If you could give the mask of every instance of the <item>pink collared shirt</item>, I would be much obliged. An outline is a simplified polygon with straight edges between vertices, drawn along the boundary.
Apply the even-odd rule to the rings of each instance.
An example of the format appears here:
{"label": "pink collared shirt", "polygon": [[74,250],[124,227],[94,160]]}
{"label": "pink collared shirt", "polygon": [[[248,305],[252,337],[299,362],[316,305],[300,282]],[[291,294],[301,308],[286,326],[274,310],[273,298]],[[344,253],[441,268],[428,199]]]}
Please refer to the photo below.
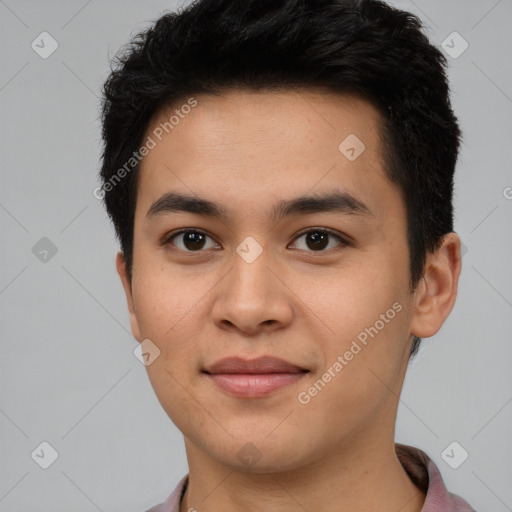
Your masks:
{"label": "pink collared shirt", "polygon": [[[476,512],[473,508],[462,498],[447,491],[439,470],[433,461],[421,449],[396,443],[395,446],[398,459],[413,482],[419,488],[427,495],[421,512]],[[177,486],[164,503],[155,506],[145,512],[179,512],[180,500],[188,482],[188,474],[180,480]]]}

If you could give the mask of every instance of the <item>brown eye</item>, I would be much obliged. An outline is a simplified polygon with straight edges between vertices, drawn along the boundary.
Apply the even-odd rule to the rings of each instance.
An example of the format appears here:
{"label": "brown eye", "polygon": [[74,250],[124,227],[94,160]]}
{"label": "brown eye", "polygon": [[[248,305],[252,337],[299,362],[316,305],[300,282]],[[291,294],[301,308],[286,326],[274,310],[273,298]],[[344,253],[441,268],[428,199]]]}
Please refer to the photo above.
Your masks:
{"label": "brown eye", "polygon": [[316,252],[325,252],[326,248],[330,249],[334,246],[330,242],[333,238],[339,242],[333,247],[340,246],[344,247],[349,244],[339,235],[328,230],[322,229],[313,229],[301,234],[296,240],[304,239],[303,245],[296,248]]}
{"label": "brown eye", "polygon": [[[188,252],[196,252],[206,248],[213,248],[217,245],[213,242],[213,246],[207,247],[207,240],[211,238],[206,233],[196,230],[189,229],[187,230],[182,230],[166,238],[163,245],[171,244],[181,250]],[[175,244],[174,240],[178,240]]]}

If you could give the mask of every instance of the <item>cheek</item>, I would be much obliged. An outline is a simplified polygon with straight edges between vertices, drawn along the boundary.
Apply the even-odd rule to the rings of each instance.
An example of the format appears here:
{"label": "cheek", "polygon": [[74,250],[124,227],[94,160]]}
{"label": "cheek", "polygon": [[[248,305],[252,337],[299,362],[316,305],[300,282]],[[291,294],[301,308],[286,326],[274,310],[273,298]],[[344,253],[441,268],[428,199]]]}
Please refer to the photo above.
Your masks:
{"label": "cheek", "polygon": [[[208,319],[205,315],[205,302],[208,291],[213,285],[203,278],[190,276],[188,272],[160,271],[156,267],[139,273],[139,286],[134,287],[134,299],[141,336],[150,339],[160,351],[157,367],[161,366],[164,373],[158,378],[158,382],[168,380],[170,375],[185,387],[196,371],[198,356],[200,352],[201,340],[205,338],[204,332]],[[178,388],[173,391],[179,395],[184,389]],[[171,381],[163,384],[167,389],[171,385]]]}
{"label": "cheek", "polygon": [[171,419],[179,427],[186,428],[189,417],[196,417],[199,422],[203,412],[196,402],[190,399],[190,394],[185,390],[190,389],[191,379],[196,365],[197,353],[196,334],[192,327],[198,323],[193,314],[197,311],[199,297],[192,286],[187,287],[183,280],[170,276],[168,272],[160,272],[155,268],[148,268],[146,272],[140,271],[138,275],[138,285],[134,285],[134,299],[141,335],[154,343],[160,351],[158,358],[146,368],[151,385],[160,403]]}
{"label": "cheek", "polygon": [[[407,292],[407,273],[398,274],[385,257],[375,258],[373,264],[355,265],[347,272],[339,273],[337,278],[324,281],[321,286],[309,286],[307,297],[308,306],[328,329],[326,335],[316,340],[324,353],[324,370],[332,369],[336,375],[332,380],[336,389],[350,401],[367,400],[375,391],[378,395],[378,388],[385,388],[382,383],[378,383],[378,375],[386,382],[392,379],[402,365],[404,352],[408,340],[407,331],[408,313]],[[342,365],[341,371],[339,365],[334,368],[336,361]],[[338,360],[339,355],[344,361]]]}
{"label": "cheek", "polygon": [[189,302],[193,301],[194,295],[194,284],[187,276],[187,272],[175,267],[163,264],[160,258],[155,257],[156,251],[145,251],[139,260],[142,264],[137,267],[137,273],[134,277],[134,300],[138,315],[146,328],[157,333],[170,328],[183,316],[190,307]]}
{"label": "cheek", "polygon": [[[364,313],[354,311],[354,316],[346,323],[340,318],[336,327],[336,334],[325,351],[325,365],[301,392],[306,393],[301,396],[302,402],[309,400],[308,405],[301,405],[304,409],[304,421],[311,421],[317,424],[325,424],[341,440],[352,432],[374,424],[376,416],[383,418],[393,414],[396,400],[400,393],[401,373],[404,362],[404,320],[399,315],[404,314],[405,308],[397,313],[390,303],[381,308],[369,309]],[[378,318],[381,313],[387,315],[388,324]]]}
{"label": "cheek", "polygon": [[[205,409],[201,399],[193,399],[194,395],[190,390],[190,384],[183,376],[179,368],[179,364],[170,365],[157,359],[151,365],[146,367],[150,383],[159,402],[166,413],[176,426],[181,430],[185,432],[190,432],[194,429],[201,429],[203,424],[208,420],[205,414]],[[192,417],[194,425],[190,426]]]}
{"label": "cheek", "polygon": [[[310,308],[311,312],[320,315],[331,328],[334,336],[339,335],[353,335],[368,325],[369,322],[373,323],[397,300],[402,296],[405,281],[387,261],[384,255],[380,256],[376,254],[367,254],[360,256],[354,257],[352,261],[344,261],[343,265],[318,279],[308,278],[301,292],[301,298]],[[297,283],[304,277],[296,276]]]}

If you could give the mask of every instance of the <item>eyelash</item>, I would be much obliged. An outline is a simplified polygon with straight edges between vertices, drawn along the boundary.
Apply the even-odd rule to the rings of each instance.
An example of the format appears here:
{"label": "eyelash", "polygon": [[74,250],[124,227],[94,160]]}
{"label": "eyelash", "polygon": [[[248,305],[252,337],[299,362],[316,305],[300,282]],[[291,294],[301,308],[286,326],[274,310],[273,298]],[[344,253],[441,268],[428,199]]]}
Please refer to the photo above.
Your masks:
{"label": "eyelash", "polygon": [[[340,243],[340,248],[342,248],[351,245],[348,241],[336,232],[327,228],[310,228],[307,230],[299,233],[294,240],[294,241],[305,235],[312,233],[325,233],[337,239]],[[174,238],[182,234],[191,232],[205,235],[213,240],[213,237],[212,237],[202,230],[190,228],[184,228],[174,232],[172,232],[164,236],[160,243],[161,246],[173,245],[171,242]],[[174,247],[175,250],[187,253],[202,253],[206,251],[202,249],[195,251],[184,250]],[[331,252],[333,248],[329,249],[316,251],[310,250],[305,251],[313,254],[320,253],[326,253]]]}

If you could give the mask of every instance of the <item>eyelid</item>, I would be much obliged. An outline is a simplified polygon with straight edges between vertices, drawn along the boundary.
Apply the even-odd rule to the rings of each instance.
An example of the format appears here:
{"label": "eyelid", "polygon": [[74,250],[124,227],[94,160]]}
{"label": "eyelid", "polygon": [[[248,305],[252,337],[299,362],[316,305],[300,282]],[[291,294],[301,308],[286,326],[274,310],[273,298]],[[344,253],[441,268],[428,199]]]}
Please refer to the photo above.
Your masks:
{"label": "eyelid", "polygon": [[[302,236],[311,232],[324,232],[338,239],[342,247],[351,245],[350,237],[343,235],[336,231],[325,227],[308,227],[296,234],[292,240],[295,241]],[[220,245],[215,239],[214,237],[204,230],[197,228],[182,228],[175,231],[173,231],[164,235],[164,237],[160,240],[159,245],[164,246],[168,245],[174,237],[187,232],[196,232],[205,235],[213,240],[218,245]],[[332,249],[328,250],[314,251],[305,251],[313,254],[318,253],[318,254],[330,252]],[[199,250],[197,251],[184,251],[182,252],[195,253],[206,252],[203,250]],[[175,248],[180,251],[182,249]]]}
{"label": "eyelid", "polygon": [[[327,233],[332,236],[336,238],[341,242],[341,247],[351,245],[350,237],[343,235],[335,230],[329,228],[323,227],[310,227],[303,230],[296,235],[293,240],[295,241],[302,236],[311,232],[322,232]],[[319,254],[331,252],[332,248],[328,250],[316,251],[306,251],[314,254]]]}
{"label": "eyelid", "polygon": [[[214,237],[207,232],[201,229],[197,228],[182,228],[175,231],[170,232],[165,234],[161,240],[159,241],[159,245],[164,246],[169,245],[172,239],[177,236],[184,233],[190,232],[194,232],[199,233],[205,235],[211,239],[217,244],[220,245],[215,239]],[[185,251],[191,253],[197,252],[198,253],[205,251],[200,250],[198,251]]]}

